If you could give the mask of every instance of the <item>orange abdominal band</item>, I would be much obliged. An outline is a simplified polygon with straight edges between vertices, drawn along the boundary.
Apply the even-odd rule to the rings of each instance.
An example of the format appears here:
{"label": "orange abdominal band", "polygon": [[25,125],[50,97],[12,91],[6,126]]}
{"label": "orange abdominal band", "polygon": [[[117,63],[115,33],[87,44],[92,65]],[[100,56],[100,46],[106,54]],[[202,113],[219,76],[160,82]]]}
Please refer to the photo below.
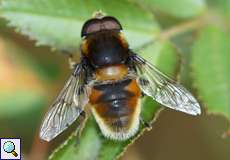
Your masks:
{"label": "orange abdominal band", "polygon": [[99,80],[103,81],[104,80],[119,80],[121,79],[128,74],[128,69],[124,64],[121,64],[117,65],[113,65],[100,68],[99,67],[96,71],[96,79]]}

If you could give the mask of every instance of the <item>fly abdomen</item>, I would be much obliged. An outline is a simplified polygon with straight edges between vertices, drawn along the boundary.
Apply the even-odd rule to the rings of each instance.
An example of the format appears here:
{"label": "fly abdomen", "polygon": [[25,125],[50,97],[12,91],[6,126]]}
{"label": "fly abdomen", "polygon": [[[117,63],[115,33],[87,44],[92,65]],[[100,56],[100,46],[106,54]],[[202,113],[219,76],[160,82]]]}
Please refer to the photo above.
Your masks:
{"label": "fly abdomen", "polygon": [[92,103],[100,115],[101,116],[105,118],[111,118],[109,117],[117,118],[132,113],[132,107],[129,106],[129,100],[135,96],[135,94],[131,92],[126,90],[125,87],[126,87],[130,84],[132,80],[131,79],[128,79],[117,82],[108,84],[100,84],[93,87],[93,91],[91,95],[100,92],[100,94],[97,98],[97,99],[93,101],[91,99],[91,105]]}
{"label": "fly abdomen", "polygon": [[[104,103],[104,107],[106,107],[106,111],[101,115],[105,118],[119,118],[123,116],[128,116],[131,112],[132,114],[132,110],[129,108],[128,103],[126,99],[116,99],[118,100],[113,100],[106,103]],[[98,107],[100,107],[99,105]]]}
{"label": "fly abdomen", "polygon": [[114,83],[104,84],[99,84],[93,87],[91,93],[90,98],[90,102],[92,106],[92,111],[96,119],[103,134],[107,137],[114,139],[122,140],[133,135],[138,128],[139,124],[140,105],[139,104],[140,93],[140,89],[135,79],[124,79],[126,80],[115,81]]}

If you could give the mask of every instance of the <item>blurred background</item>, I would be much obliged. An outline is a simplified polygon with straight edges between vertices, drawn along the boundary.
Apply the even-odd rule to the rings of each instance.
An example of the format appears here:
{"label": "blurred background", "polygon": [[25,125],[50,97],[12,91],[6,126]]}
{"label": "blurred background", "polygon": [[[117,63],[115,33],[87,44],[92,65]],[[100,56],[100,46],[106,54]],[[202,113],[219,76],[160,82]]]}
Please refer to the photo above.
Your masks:
{"label": "blurred background", "polygon": [[[218,1],[212,0],[165,0],[145,0],[141,1],[135,0],[130,1],[120,1],[109,9],[106,13],[110,13],[111,8],[115,10],[123,4],[132,3],[140,10],[140,15],[146,11],[153,15],[158,27],[158,31],[154,31],[153,39],[147,39],[145,44],[134,46],[134,49],[140,50],[150,43],[158,43],[158,41],[169,41],[176,50],[180,57],[179,71],[177,76],[179,81],[190,90],[199,100],[202,106],[202,115],[197,117],[190,116],[173,110],[167,109],[163,110],[153,125],[153,130],[146,132],[128,148],[127,152],[122,156],[122,160],[208,160],[230,160],[230,138],[229,134],[230,102],[230,73],[228,73],[230,68],[230,43],[230,0],[222,0]],[[1,7],[0,12],[1,19],[0,20],[0,137],[20,137],[22,140],[22,146],[23,156],[25,160],[45,160],[55,147],[61,144],[76,127],[73,126],[66,132],[50,143],[43,142],[38,137],[39,128],[43,117],[48,108],[63,86],[71,72],[68,63],[67,55],[61,54],[59,49],[53,50],[50,48],[59,48],[51,43],[40,43],[46,45],[36,45],[37,34],[33,35],[33,25],[30,25],[33,21],[28,18],[21,16],[22,23],[28,24],[27,33],[24,26],[17,22],[13,23],[16,18],[20,21],[19,13],[24,10],[29,11],[30,5],[39,3],[40,6],[49,8],[48,2],[54,4],[52,0],[46,2],[33,0],[30,2],[25,0],[21,1],[21,6],[14,5],[15,0],[10,0],[9,4],[5,1],[0,0]],[[81,23],[78,24],[80,28],[85,20],[90,19],[91,10],[95,11],[103,8],[108,9],[107,5],[108,1],[99,1],[101,6],[94,5],[96,2],[87,1],[83,10],[87,10],[87,14],[73,10],[79,17],[83,17]],[[127,19],[135,19],[128,9],[123,9],[127,11],[117,14],[112,12],[111,15]],[[76,37],[80,38],[80,29],[76,29]],[[134,22],[128,24],[140,26],[140,21]],[[79,6],[78,1],[74,2],[69,0],[68,2],[74,3],[77,9]],[[39,12],[34,9],[34,13],[39,14],[43,12],[40,8]],[[212,61],[208,61],[211,56],[215,57]],[[138,44],[142,39],[132,42]],[[62,14],[61,10],[57,10],[58,15]],[[127,36],[133,38],[130,31]],[[76,49],[80,42],[76,41]],[[216,72],[215,68],[220,70],[223,72]],[[64,1],[57,0],[57,4],[60,2],[64,3]],[[7,26],[11,21],[11,27]],[[154,50],[150,54],[155,54]],[[48,13],[47,9],[44,14]],[[127,21],[123,21],[125,25]]]}

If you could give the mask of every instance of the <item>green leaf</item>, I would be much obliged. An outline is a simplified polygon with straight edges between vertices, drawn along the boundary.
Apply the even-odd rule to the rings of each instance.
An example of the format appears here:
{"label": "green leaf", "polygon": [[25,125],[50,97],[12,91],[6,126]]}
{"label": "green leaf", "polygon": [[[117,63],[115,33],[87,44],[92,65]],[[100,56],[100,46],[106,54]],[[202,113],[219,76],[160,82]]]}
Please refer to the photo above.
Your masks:
{"label": "green leaf", "polygon": [[197,16],[204,12],[206,8],[206,5],[204,0],[143,0],[137,2],[144,2],[140,5],[146,5],[151,8],[158,11],[158,10],[164,13],[180,18],[187,18]]}
{"label": "green leaf", "polygon": [[230,35],[217,28],[213,27],[205,27],[201,32],[198,39],[194,45],[193,49],[192,58],[192,65],[194,84],[198,91],[200,98],[208,109],[209,112],[220,113],[230,118],[230,71],[229,73],[230,65],[230,44],[229,46],[230,39]]}
{"label": "green leaf", "polygon": [[[130,139],[126,141],[119,142],[110,140],[103,137],[93,117],[90,117],[82,133],[80,140],[80,144],[76,146],[76,136],[72,136],[51,155],[50,158],[52,160],[78,159],[87,160],[111,160],[116,159],[121,156],[123,152],[127,149],[127,147],[133,143],[146,129],[142,124],[137,135]],[[155,64],[164,72],[170,75],[174,75],[178,69],[177,67],[179,63],[179,58],[176,52],[175,48],[172,47],[171,43],[167,42],[156,42],[140,52],[141,55],[146,58],[151,62]],[[141,115],[144,120],[151,123],[157,118],[156,114],[159,109],[159,105],[150,98],[146,97],[142,99],[142,110]]]}
{"label": "green leaf", "polygon": [[224,14],[225,15],[230,16],[230,0],[208,0],[208,4],[214,9],[217,9],[219,12]]}
{"label": "green leaf", "polygon": [[159,68],[160,68],[163,73],[174,76],[175,75],[176,75],[179,69],[180,64],[179,59],[179,54],[176,49],[170,42],[166,41],[155,41],[154,44],[147,47],[145,49],[140,51],[140,53],[144,59],[151,61],[154,64]]}
{"label": "green leaf", "polygon": [[[65,159],[70,159],[88,160],[97,159],[98,154],[101,147],[101,143],[100,136],[96,127],[96,122],[91,118],[90,117],[86,123],[86,126],[81,134],[82,134],[81,139],[78,145],[77,144],[77,140],[75,132],[72,136],[70,136],[68,140],[57,149],[50,157],[50,159],[60,160]],[[77,130],[78,131],[80,128]]]}
{"label": "green leaf", "polygon": [[0,11],[1,16],[10,21],[9,25],[14,27],[23,34],[28,35],[32,39],[37,40],[37,45],[49,45],[55,48],[61,49],[72,50],[78,49],[80,41],[80,34],[81,28],[85,21],[90,18],[95,11],[101,10],[111,16],[115,16],[119,19],[125,30],[128,40],[133,48],[151,40],[159,30],[157,23],[155,22],[152,14],[141,9],[136,5],[126,0],[120,0],[112,1],[100,0],[96,1],[92,0],[83,1],[79,0],[8,0],[2,0]]}

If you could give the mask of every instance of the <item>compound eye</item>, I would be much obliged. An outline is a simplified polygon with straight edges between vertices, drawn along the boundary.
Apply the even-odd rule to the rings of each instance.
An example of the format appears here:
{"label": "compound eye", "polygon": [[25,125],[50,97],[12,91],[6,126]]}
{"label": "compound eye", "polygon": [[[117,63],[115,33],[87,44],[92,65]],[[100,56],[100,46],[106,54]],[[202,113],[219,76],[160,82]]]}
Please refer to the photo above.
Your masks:
{"label": "compound eye", "polygon": [[82,28],[81,37],[86,36],[92,33],[97,32],[100,30],[100,23],[101,23],[99,19],[91,19],[87,21],[86,21]]}
{"label": "compound eye", "polygon": [[108,30],[122,30],[122,27],[120,23],[116,18],[107,16],[108,17],[104,17],[102,20],[103,22],[103,26]]}
{"label": "compound eye", "polygon": [[121,25],[118,20],[113,17],[105,16],[107,17],[100,18],[102,19],[94,18],[89,20],[85,22],[85,24],[83,26],[81,34],[81,37],[86,36],[90,34],[105,30],[116,30],[120,31],[122,29]]}

